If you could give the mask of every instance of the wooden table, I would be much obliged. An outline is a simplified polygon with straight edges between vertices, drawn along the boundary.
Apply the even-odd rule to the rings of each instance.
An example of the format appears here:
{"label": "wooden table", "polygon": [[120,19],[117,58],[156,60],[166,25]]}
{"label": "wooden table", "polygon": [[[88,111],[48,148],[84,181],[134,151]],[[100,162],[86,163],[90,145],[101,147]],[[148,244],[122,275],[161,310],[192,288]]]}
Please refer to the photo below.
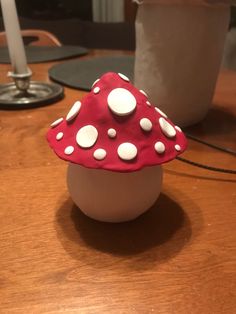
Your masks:
{"label": "wooden table", "polygon": [[[214,173],[188,165],[176,160],[166,165],[163,191],[158,201],[150,211],[135,221],[128,223],[115,225],[96,222],[85,217],[73,204],[68,194],[65,181],[66,163],[58,159],[49,148],[45,138],[45,134],[51,122],[62,115],[66,114],[72,104],[83,96],[85,92],[65,88],[65,98],[57,103],[49,106],[30,110],[8,111],[0,111],[0,148],[1,152],[0,171],[0,313],[126,313],[231,314],[236,312],[236,252],[235,248],[236,236],[236,175]],[[236,73],[221,71],[214,100],[214,107],[203,122],[189,130],[194,134],[215,143],[236,149]],[[236,168],[235,157],[190,141],[188,151],[182,156],[186,158],[224,168]],[[35,80],[47,80],[47,70],[53,63],[31,65]],[[4,83],[8,65],[3,65],[0,71],[0,81]]]}

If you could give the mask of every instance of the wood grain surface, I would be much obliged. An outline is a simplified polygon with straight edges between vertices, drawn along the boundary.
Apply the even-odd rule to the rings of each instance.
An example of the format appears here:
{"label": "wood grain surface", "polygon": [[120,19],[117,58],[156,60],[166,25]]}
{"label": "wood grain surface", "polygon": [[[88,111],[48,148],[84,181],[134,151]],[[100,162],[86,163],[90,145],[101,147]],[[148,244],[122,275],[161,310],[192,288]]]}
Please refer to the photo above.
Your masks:
{"label": "wood grain surface", "polygon": [[[188,165],[176,160],[166,165],[162,194],[154,206],[145,214],[133,222],[118,224],[99,223],[84,216],[73,204],[68,194],[65,179],[67,164],[57,158],[49,148],[45,139],[45,135],[50,123],[68,112],[71,105],[83,96],[86,92],[65,88],[65,98],[56,104],[31,110],[0,111],[0,313],[6,314],[23,313],[111,313],[210,314],[233,314],[236,310],[236,179],[235,175],[215,173]],[[205,120],[187,131],[204,139],[236,150],[236,73],[221,71],[214,99],[214,105]],[[189,147],[183,157],[224,168],[236,168],[235,157],[189,141]],[[36,80],[48,80],[47,70],[53,63],[30,65]],[[0,82],[6,82],[7,65],[0,65]]]}

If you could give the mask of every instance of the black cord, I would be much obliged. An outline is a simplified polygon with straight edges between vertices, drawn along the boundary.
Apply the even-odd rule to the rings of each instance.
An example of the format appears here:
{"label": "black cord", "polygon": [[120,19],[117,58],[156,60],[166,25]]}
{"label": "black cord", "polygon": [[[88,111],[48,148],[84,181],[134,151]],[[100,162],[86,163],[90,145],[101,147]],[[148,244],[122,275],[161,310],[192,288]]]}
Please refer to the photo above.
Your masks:
{"label": "black cord", "polygon": [[206,165],[189,160],[185,158],[181,157],[179,157],[179,156],[175,158],[178,160],[194,166],[205,169],[212,171],[226,173],[232,174],[236,174],[236,170],[220,168],[207,165]]}
{"label": "black cord", "polygon": [[[231,169],[227,169],[216,167],[211,166],[199,163],[196,162],[182,157],[176,157],[178,160],[194,166],[212,171],[231,174],[236,174],[236,170]],[[231,149],[219,146],[202,140],[190,134],[186,133],[187,138],[188,138],[195,141],[220,151],[231,154],[235,156],[236,156],[236,151],[235,151]]]}
{"label": "black cord", "polygon": [[185,134],[187,137],[188,138],[195,141],[210,147],[227,153],[231,154],[236,156],[236,151],[229,148],[224,148],[226,147],[219,146],[215,144],[210,143],[200,139],[188,133],[185,133]]}

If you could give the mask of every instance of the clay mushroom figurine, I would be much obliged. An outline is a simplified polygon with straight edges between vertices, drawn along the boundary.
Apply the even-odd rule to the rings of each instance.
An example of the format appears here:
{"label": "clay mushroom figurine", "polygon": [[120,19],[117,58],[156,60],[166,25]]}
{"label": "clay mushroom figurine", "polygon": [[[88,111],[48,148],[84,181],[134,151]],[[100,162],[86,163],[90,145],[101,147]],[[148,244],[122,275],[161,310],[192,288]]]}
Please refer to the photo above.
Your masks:
{"label": "clay mushroom figurine", "polygon": [[76,205],[88,216],[97,220],[109,222],[120,222],[134,219],[150,208],[157,199],[160,193],[162,181],[162,164],[171,160],[186,149],[187,141],[181,129],[173,124],[162,111],[150,103],[145,92],[134,87],[126,76],[120,73],[113,73],[109,72],[94,82],[91,92],[80,101],[76,101],[65,118],[60,118],[53,122],[47,134],[47,139],[51,147],[60,158],[69,161],[67,177],[68,188],[71,196]]}

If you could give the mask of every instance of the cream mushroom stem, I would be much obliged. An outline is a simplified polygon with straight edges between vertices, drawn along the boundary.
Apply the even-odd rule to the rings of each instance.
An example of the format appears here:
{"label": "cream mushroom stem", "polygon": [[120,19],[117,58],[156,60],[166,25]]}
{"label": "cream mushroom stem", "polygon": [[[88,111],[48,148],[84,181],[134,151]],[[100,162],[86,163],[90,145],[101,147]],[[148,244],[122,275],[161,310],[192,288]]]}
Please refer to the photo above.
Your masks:
{"label": "cream mushroom stem", "polygon": [[122,222],[132,220],[139,216],[154,204],[160,194],[162,182],[162,167],[158,166],[146,167],[139,171],[126,173],[114,172],[105,170],[91,169],[71,163],[69,162],[67,174],[67,183],[70,194],[75,203],[81,210],[84,214],[96,220],[108,222]]}

